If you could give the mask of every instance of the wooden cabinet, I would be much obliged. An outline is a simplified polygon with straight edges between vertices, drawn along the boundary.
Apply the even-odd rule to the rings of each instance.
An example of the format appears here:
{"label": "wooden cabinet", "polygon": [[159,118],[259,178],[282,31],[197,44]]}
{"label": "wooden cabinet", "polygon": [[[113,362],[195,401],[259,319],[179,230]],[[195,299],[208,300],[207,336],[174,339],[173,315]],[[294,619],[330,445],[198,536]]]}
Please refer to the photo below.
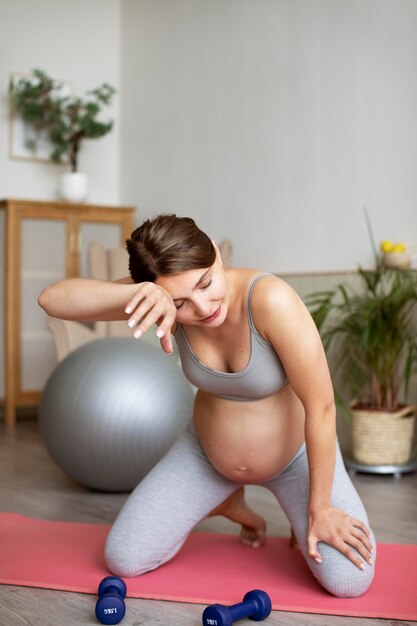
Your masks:
{"label": "wooden cabinet", "polygon": [[7,425],[14,425],[16,407],[35,406],[39,403],[42,388],[56,364],[55,352],[51,335],[46,325],[46,316],[37,303],[38,296],[44,286],[66,277],[88,276],[87,251],[90,243],[100,243],[106,247],[113,248],[122,245],[133,229],[134,207],[120,207],[7,199],[0,202],[0,244],[1,256],[0,288],[3,298],[0,323],[3,331],[0,336],[1,371],[0,376],[0,395]]}

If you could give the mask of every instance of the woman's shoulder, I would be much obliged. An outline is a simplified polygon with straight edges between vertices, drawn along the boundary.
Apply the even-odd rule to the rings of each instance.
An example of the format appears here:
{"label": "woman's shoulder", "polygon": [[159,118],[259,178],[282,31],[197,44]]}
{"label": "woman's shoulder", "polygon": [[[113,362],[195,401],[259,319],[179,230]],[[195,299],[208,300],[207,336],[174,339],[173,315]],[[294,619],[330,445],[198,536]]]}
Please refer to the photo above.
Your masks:
{"label": "woman's shoulder", "polygon": [[291,309],[299,297],[290,285],[276,275],[254,268],[236,268],[227,271],[232,272],[229,276],[236,292],[240,294],[239,300],[244,308],[249,304],[254,319],[264,319],[270,316],[272,311],[276,312],[278,309],[287,308]]}
{"label": "woman's shoulder", "polygon": [[258,271],[253,273],[253,277],[249,280],[249,284],[254,282],[251,295],[251,309],[255,322],[258,322],[260,327],[264,327],[268,320],[274,319],[277,314],[282,315],[296,315],[299,309],[301,299],[294,289],[283,279],[273,274]]}
{"label": "woman's shoulder", "polygon": [[293,290],[283,279],[272,273],[256,268],[230,268],[227,272],[235,284],[245,293],[252,287],[253,297],[257,300],[260,296],[263,300],[266,295],[271,296]]}
{"label": "woman's shoulder", "polygon": [[276,299],[283,300],[300,300],[299,296],[295,290],[286,280],[275,274],[266,274],[264,273],[261,279],[257,281],[255,289],[257,290],[258,294],[262,294],[265,298],[267,295],[271,302],[276,302]]}

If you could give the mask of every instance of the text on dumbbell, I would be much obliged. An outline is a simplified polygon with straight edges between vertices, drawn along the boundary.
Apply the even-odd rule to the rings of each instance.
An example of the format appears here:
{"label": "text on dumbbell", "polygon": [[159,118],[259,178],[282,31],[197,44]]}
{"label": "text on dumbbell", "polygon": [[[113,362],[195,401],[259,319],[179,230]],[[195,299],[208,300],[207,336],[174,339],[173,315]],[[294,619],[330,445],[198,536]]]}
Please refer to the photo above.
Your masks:
{"label": "text on dumbbell", "polygon": [[104,608],[104,614],[116,614],[117,612],[117,608]]}
{"label": "text on dumbbell", "polygon": [[209,618],[206,618],[206,622],[207,626],[217,626],[217,620]]}

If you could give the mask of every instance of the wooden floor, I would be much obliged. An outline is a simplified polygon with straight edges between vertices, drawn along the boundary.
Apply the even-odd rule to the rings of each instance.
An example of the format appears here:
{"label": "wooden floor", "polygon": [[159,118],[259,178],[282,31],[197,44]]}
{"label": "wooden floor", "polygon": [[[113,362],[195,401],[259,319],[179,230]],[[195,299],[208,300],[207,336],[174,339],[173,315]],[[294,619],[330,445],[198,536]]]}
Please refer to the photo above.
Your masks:
{"label": "wooden floor", "polygon": [[[91,492],[77,485],[64,475],[50,459],[40,439],[35,419],[20,419],[14,432],[8,432],[0,423],[0,509],[39,518],[88,522],[112,523],[127,495],[102,494]],[[353,479],[368,511],[371,524],[380,542],[417,543],[417,474],[410,474],[398,479],[381,476],[357,475]],[[94,614],[95,597],[90,595],[8,586],[0,586],[0,626],[84,626],[97,624]],[[123,621],[124,626],[200,626],[203,607],[199,605],[132,599],[128,599],[126,616]],[[396,626],[413,623],[388,620],[326,616],[274,611],[265,622],[265,626],[291,625],[344,626]],[[270,493],[260,487],[252,487],[247,490],[249,502],[268,519],[269,535],[289,536],[289,525]],[[198,529],[235,533],[237,528],[226,520],[214,518],[200,525]],[[240,624],[252,624],[248,619]]]}

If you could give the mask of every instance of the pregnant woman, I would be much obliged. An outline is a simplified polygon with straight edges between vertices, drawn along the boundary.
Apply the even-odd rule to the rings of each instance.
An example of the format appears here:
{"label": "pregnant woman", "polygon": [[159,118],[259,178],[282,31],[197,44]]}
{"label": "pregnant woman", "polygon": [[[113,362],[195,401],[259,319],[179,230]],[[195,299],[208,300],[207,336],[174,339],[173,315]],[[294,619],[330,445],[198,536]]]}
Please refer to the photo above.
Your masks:
{"label": "pregnant woman", "polygon": [[75,320],[126,320],[137,339],[155,327],[164,352],[172,352],[172,336],[177,343],[184,373],[197,390],[192,422],[174,446],[132,492],[111,529],[106,546],[106,562],[115,575],[136,576],[158,567],[176,555],[194,526],[210,515],[224,515],[242,525],[241,540],[256,548],[264,543],[265,522],[245,504],[243,485],[260,484],[274,493],[290,522],[298,544],[315,578],[331,593],[342,598],[363,595],[373,580],[376,546],[363,505],[344,468],[336,436],[333,389],[321,340],[310,314],[296,293],[281,279],[254,269],[224,268],[217,246],[191,219],[163,214],[138,226],[127,242],[130,276],[114,283],[72,278],[46,287],[38,301],[51,316]]}

